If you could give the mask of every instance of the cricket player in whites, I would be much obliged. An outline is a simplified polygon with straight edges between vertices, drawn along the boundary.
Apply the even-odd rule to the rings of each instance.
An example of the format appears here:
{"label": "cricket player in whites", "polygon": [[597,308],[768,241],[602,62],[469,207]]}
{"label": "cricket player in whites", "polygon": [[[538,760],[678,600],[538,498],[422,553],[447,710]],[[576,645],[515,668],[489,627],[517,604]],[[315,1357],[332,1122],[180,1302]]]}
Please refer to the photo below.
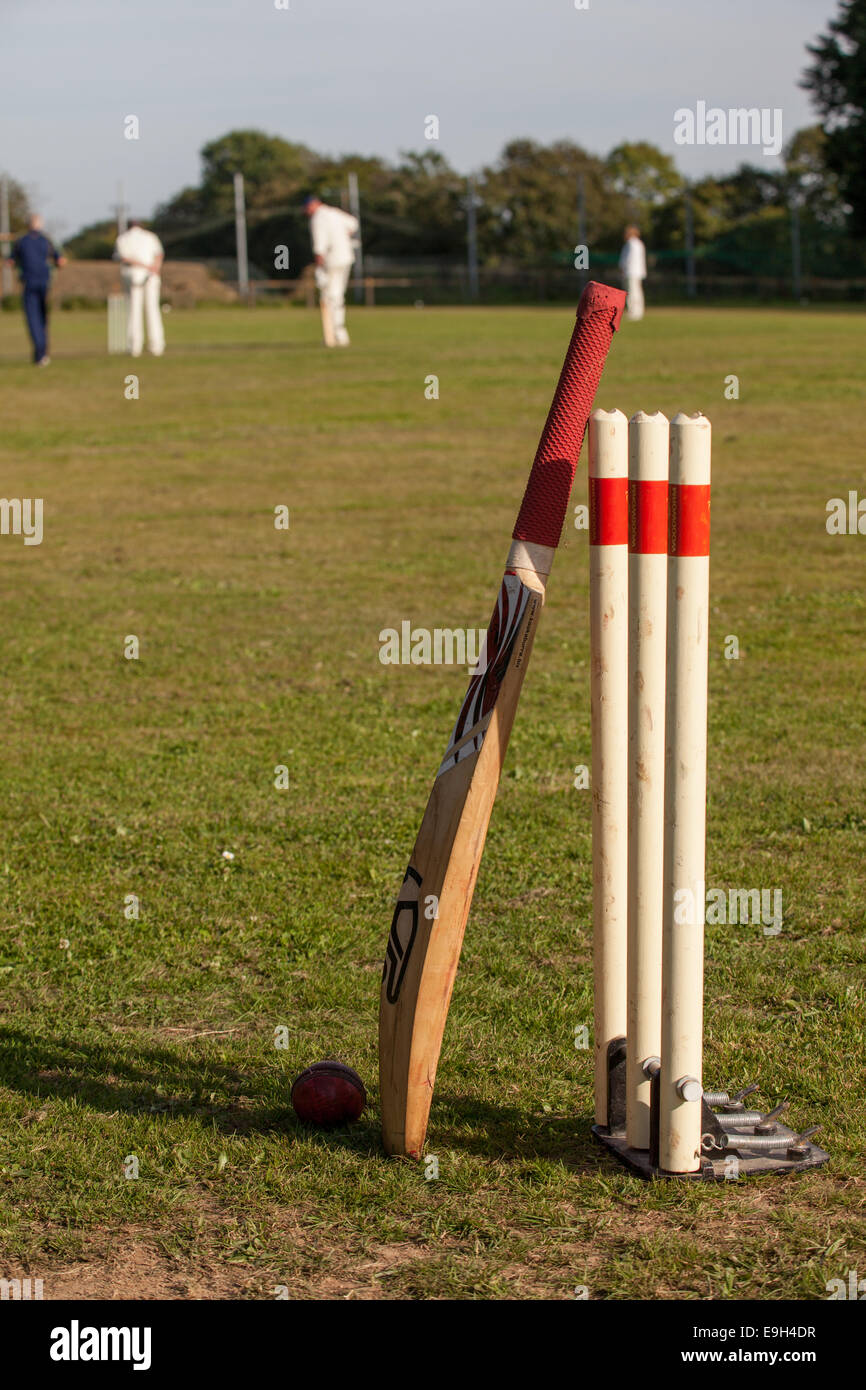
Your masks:
{"label": "cricket player in whites", "polygon": [[636,321],[643,318],[645,306],[644,302],[643,283],[647,274],[646,251],[637,226],[631,225],[625,229],[625,239],[619,261],[620,269],[627,294],[626,315],[628,319]]}
{"label": "cricket player in whites", "polygon": [[319,293],[325,346],[349,346],[350,340],[345,325],[345,292],[351,268],[354,262],[360,223],[355,217],[323,202],[316,195],[305,199],[304,208],[310,220],[312,244],[316,268],[316,282]]}
{"label": "cricket player in whites", "polygon": [[136,221],[131,221],[128,230],[118,235],[112,257],[121,263],[121,275],[127,299],[128,325],[128,350],[133,357],[141,356],[144,343],[144,320],[146,324],[149,351],[156,356],[161,356],[166,348],[160,307],[161,271],[164,258],[163,246],[156,234],[144,228]]}

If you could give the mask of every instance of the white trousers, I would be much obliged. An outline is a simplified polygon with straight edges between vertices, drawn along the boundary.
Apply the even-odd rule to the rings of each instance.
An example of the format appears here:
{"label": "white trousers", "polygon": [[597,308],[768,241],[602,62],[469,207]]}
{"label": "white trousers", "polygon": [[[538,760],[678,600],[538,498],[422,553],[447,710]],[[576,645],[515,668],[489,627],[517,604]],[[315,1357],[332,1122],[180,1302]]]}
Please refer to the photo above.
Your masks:
{"label": "white trousers", "polygon": [[635,276],[629,276],[626,280],[627,299],[626,308],[626,317],[632,320],[639,320],[643,318],[645,309],[642,278]]}
{"label": "white trousers", "polygon": [[349,340],[345,324],[345,293],[352,266],[352,264],[324,267],[327,278],[320,293],[330,306],[333,326],[338,345],[347,345]]}
{"label": "white trousers", "polygon": [[144,345],[144,326],[146,321],[147,340],[150,352],[157,357],[163,354],[165,346],[165,339],[160,307],[161,277],[151,274],[143,285],[126,284],[128,329],[127,336],[128,351],[134,356],[140,356]]}

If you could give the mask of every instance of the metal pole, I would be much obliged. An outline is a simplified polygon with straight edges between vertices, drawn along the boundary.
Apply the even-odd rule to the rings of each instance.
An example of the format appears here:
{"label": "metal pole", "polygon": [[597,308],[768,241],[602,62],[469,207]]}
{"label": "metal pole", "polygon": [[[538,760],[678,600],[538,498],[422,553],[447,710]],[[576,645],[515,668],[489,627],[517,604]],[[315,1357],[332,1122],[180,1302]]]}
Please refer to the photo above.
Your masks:
{"label": "metal pole", "polygon": [[476,204],[473,177],[468,177],[467,182],[467,246],[468,268],[468,290],[470,300],[477,301],[479,296],[478,256],[477,241]]}
{"label": "metal pole", "polygon": [[128,223],[127,210],[124,199],[124,189],[122,181],[118,181],[117,190],[117,205],[116,210],[118,235],[122,234],[128,230]]}
{"label": "metal pole", "polygon": [[587,245],[586,238],[587,234],[586,227],[585,184],[585,177],[582,171],[577,178],[577,199],[578,221],[578,241],[580,245]]}
{"label": "metal pole", "polygon": [[802,269],[800,223],[799,202],[798,192],[794,191],[790,199],[791,229],[792,283],[792,292],[795,301],[799,302],[802,296]]}
{"label": "metal pole", "polygon": [[246,223],[243,174],[237,171],[234,175],[234,192],[236,235],[236,247],[239,295],[244,299],[249,295],[249,284]]}
{"label": "metal pole", "polygon": [[[585,179],[584,172],[579,172],[577,178],[577,204],[578,226],[578,245],[587,247],[586,211],[585,200]],[[586,281],[586,271],[580,271],[581,284]]]}
{"label": "metal pole", "polygon": [[9,197],[9,185],[7,176],[3,175],[0,179],[0,264],[2,264],[2,273],[0,273],[0,294],[5,295],[12,293],[12,285],[10,269],[5,260],[10,255],[10,220]]}
{"label": "metal pole", "polygon": [[356,255],[353,270],[354,298],[356,303],[362,302],[364,292],[363,285],[363,256],[362,241],[360,229],[360,206],[358,182],[357,175],[351,171],[348,176],[349,208],[350,214],[357,219],[359,226],[357,237]]}
{"label": "metal pole", "polygon": [[686,279],[687,296],[691,299],[696,298],[695,249],[693,210],[690,192],[687,186],[684,196],[685,208]]}

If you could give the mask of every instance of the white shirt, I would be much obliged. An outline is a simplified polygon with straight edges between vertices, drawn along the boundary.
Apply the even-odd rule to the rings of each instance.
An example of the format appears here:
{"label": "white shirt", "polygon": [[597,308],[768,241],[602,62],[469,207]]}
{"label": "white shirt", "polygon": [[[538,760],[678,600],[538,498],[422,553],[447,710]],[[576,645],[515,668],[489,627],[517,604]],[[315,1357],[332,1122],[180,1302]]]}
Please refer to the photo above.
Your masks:
{"label": "white shirt", "polygon": [[647,273],[645,245],[639,237],[629,237],[623,246],[619,261],[620,268],[625,278],[646,278]]}
{"label": "white shirt", "polygon": [[[151,265],[157,256],[164,255],[163,247],[158,237],[153,232],[137,226],[130,228],[119,236],[116,241],[113,255],[115,260],[127,258]],[[146,283],[150,273],[142,266],[132,266],[124,265],[121,270],[122,278],[128,283],[135,285],[142,285]]]}
{"label": "white shirt", "polygon": [[327,268],[341,267],[353,264],[355,257],[355,241],[360,227],[356,218],[331,205],[321,204],[310,217],[313,254],[322,257]]}

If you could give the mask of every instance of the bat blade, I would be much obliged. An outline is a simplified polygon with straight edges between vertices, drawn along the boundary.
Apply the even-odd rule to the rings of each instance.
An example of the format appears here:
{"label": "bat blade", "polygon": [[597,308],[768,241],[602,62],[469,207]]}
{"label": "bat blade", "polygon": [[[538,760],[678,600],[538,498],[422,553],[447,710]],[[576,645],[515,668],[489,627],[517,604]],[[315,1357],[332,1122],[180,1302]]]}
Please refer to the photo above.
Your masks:
{"label": "bat blade", "polygon": [[320,295],[320,309],[324,342],[327,347],[332,347],[336,346],[336,339],[330,302]]}
{"label": "bat blade", "polygon": [[473,676],[435,780],[392,919],[382,977],[379,1030],[380,1094],[383,1141],[388,1153],[421,1157],[447,1014],[494,799],[544,599],[545,588],[565,516],[578,455],[607,350],[622,313],[625,293],[592,283],[584,290],[572,339],[523,500],[497,602],[488,629],[482,670]]}
{"label": "bat blade", "polygon": [[444,1026],[493,803],[543,601],[543,588],[534,572],[507,572],[488,632],[485,670],[471,683],[431,793],[393,917],[383,975],[379,1038],[380,1060],[380,1096],[384,1141],[387,1152],[421,1156]]}

